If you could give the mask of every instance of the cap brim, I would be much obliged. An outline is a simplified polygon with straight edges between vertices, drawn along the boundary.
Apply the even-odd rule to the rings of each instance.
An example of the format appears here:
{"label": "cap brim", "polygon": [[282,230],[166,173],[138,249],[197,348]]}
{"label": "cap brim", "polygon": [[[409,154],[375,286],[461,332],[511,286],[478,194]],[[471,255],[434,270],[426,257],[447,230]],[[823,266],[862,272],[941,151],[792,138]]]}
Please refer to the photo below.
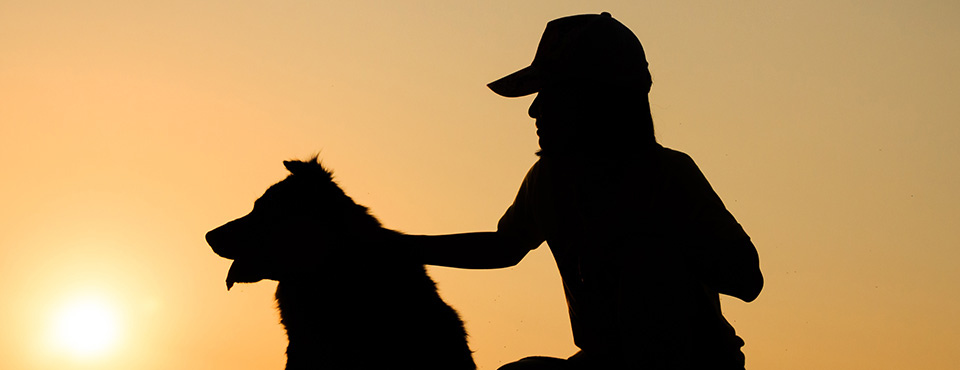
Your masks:
{"label": "cap brim", "polygon": [[534,66],[529,66],[511,74],[492,82],[487,85],[490,89],[499,95],[506,97],[519,97],[529,95],[538,92],[541,87],[541,79],[539,71]]}

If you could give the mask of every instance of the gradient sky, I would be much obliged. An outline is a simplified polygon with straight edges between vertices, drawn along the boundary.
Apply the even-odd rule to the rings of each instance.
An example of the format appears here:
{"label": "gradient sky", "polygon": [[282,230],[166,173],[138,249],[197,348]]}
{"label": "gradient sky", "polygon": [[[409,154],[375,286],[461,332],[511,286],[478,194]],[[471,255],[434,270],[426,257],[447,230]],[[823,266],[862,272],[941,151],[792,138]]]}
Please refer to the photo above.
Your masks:
{"label": "gradient sky", "polygon": [[[525,115],[531,98],[505,99],[490,92],[484,84],[530,63],[545,22],[564,15],[608,11],[636,32],[645,45],[654,81],[651,102],[659,142],[690,154],[758,246],[767,287],[754,304],[723,298],[724,311],[745,341],[748,369],[955,369],[960,367],[960,232],[960,103],[960,3],[953,1],[766,1],[762,2],[538,1],[489,1],[466,3],[443,1],[104,1],[0,0],[0,289],[0,369],[281,369],[285,339],[271,298],[275,283],[263,282],[226,291],[223,283],[229,262],[211,253],[203,233],[248,211],[259,194],[286,174],[280,161],[320,153],[344,189],[392,229],[423,234],[491,230],[512,199],[537,150],[533,121]],[[464,316],[479,367],[486,370],[527,355],[568,356],[573,350],[559,278],[547,249],[542,246],[516,267],[492,272],[430,268],[446,300]],[[59,311],[84,298],[110,307],[118,341],[98,356],[78,356],[59,348],[50,337]]]}

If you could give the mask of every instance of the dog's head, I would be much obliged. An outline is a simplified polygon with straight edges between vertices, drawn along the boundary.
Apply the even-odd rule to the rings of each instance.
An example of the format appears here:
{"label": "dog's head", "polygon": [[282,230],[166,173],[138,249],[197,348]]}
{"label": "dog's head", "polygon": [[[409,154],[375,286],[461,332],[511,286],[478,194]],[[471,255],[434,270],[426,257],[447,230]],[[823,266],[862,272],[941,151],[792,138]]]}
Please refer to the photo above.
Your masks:
{"label": "dog's head", "polygon": [[331,173],[322,166],[316,157],[308,161],[284,161],[284,165],[290,172],[289,177],[270,187],[254,204],[253,210],[248,214],[210,231],[206,235],[207,242],[218,255],[233,260],[226,279],[228,291],[235,283],[251,283],[266,279],[281,280],[301,277],[306,272],[317,267],[319,261],[335,259],[340,253],[336,250],[342,247],[344,238],[361,225],[370,226],[371,220],[379,226],[365,208],[356,204],[333,182]]}

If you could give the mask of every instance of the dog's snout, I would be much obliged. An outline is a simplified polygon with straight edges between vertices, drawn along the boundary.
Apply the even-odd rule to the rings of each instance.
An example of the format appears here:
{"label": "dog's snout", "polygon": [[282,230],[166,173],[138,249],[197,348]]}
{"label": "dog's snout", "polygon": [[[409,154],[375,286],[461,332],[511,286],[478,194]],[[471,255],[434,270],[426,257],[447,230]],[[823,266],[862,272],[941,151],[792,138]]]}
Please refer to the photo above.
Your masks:
{"label": "dog's snout", "polygon": [[218,242],[217,234],[217,229],[213,229],[215,230],[208,231],[205,235],[205,239],[208,244],[212,247],[214,247]]}
{"label": "dog's snout", "polygon": [[213,250],[217,254],[222,257],[230,259],[236,259],[237,242],[230,240],[232,239],[230,229],[231,222],[210,231],[205,234],[205,238],[208,244]]}

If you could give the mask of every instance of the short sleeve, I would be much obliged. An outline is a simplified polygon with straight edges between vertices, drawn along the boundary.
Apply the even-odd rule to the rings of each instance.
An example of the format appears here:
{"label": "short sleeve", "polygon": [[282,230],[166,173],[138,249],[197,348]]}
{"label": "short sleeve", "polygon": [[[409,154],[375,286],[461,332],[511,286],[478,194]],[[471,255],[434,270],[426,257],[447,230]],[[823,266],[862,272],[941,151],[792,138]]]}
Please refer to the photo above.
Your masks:
{"label": "short sleeve", "polygon": [[670,185],[676,193],[675,201],[679,206],[677,210],[683,222],[692,233],[707,240],[718,241],[725,241],[749,238],[742,227],[728,210],[692,158],[681,152],[672,151],[671,168],[673,174]]}
{"label": "short sleeve", "polygon": [[528,172],[524,179],[513,203],[499,220],[497,232],[512,237],[518,238],[523,241],[522,245],[531,245],[533,250],[545,241],[545,235],[536,218],[537,209],[536,192],[540,169],[540,164],[538,161]]}

